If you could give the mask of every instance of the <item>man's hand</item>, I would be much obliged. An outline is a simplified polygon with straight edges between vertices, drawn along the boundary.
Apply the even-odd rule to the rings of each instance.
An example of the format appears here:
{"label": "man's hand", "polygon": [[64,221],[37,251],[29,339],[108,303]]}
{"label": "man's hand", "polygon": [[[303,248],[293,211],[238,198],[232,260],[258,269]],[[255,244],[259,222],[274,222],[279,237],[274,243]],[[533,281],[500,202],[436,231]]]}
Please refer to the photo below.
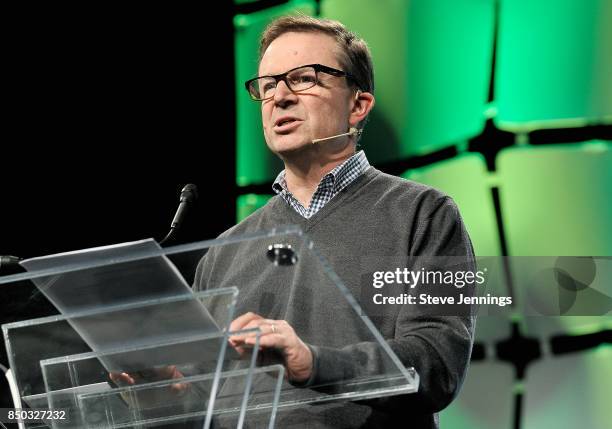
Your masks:
{"label": "man's hand", "polygon": [[[312,373],[313,357],[310,349],[297,335],[294,330],[286,321],[266,319],[259,315],[249,312],[235,319],[230,325],[230,332],[256,328],[260,328],[260,340],[259,345],[263,348],[273,348],[282,352],[289,380],[296,382],[303,382],[309,379]],[[246,346],[255,346],[256,333],[230,336],[229,343],[242,355]]]}
{"label": "man's hand", "polygon": [[[113,382],[119,386],[134,385],[150,382],[165,380],[184,378],[183,374],[173,365],[128,374],[125,372],[115,372],[109,373],[109,377]],[[179,398],[186,394],[191,388],[190,383],[174,383],[163,389],[145,389],[138,393],[138,400],[147,403],[157,403],[169,400],[166,392],[170,391],[171,396]],[[126,402],[131,403],[128,395],[124,393],[122,396]]]}

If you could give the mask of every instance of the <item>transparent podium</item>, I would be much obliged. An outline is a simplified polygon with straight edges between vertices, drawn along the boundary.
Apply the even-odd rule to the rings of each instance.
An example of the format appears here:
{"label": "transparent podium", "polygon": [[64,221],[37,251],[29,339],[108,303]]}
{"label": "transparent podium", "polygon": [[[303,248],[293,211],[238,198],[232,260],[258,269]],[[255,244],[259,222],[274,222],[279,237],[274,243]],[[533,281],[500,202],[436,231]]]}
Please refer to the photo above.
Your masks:
{"label": "transparent podium", "polygon": [[[360,306],[348,286],[344,284],[306,236],[298,228],[288,227],[271,231],[161,248],[153,239],[32,259],[21,262],[28,272],[0,278],[0,287],[21,287],[32,281],[58,310],[60,315],[8,324],[2,326],[15,388],[22,406],[56,411],[51,418],[22,425],[28,428],[232,427],[240,428],[251,423],[257,427],[274,427],[278,413],[291,413],[304,407],[330,402],[363,400],[417,392],[418,376],[412,368],[405,368]],[[282,352],[259,344],[266,334],[256,328],[232,332],[230,322],[250,311],[268,319],[285,320],[310,350],[329,349],[344,357],[348,370],[320,371],[326,375],[297,384],[287,376]],[[360,357],[351,355],[355,343],[365,346],[376,364],[360,365]],[[229,338],[251,337],[251,343],[236,347]],[[328,323],[322,314],[334,314],[335,323]]]}

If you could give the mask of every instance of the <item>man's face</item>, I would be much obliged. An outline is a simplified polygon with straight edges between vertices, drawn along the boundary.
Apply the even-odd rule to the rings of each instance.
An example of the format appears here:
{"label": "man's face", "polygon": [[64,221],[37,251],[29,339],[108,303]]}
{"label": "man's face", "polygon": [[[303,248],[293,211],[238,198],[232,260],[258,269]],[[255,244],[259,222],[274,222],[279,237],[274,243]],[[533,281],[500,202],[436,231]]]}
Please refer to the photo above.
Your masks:
{"label": "man's face", "polygon": [[[349,117],[353,92],[348,86],[345,78],[319,73],[319,84],[307,90],[293,93],[282,80],[278,84],[274,97],[262,102],[262,120],[265,138],[268,146],[274,153],[281,155],[309,147],[314,139],[326,137],[346,132],[349,127]],[[264,54],[259,67],[259,75],[276,75],[303,65],[320,64],[337,69],[343,70],[336,57],[337,47],[335,40],[327,35],[319,33],[302,33],[290,32],[280,36],[271,43]]]}

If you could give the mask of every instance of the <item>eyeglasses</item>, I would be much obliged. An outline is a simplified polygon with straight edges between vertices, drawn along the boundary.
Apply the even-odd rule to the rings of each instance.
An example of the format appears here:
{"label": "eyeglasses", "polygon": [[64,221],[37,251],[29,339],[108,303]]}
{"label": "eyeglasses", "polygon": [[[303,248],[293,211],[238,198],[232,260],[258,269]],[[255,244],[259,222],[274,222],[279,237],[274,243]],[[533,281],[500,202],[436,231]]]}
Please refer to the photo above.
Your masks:
{"label": "eyeglasses", "polygon": [[282,80],[292,92],[298,92],[306,90],[316,86],[319,82],[319,73],[323,73],[338,77],[345,77],[351,80],[359,87],[360,87],[355,78],[349,73],[319,64],[311,64],[298,67],[281,74],[256,77],[245,82],[245,86],[252,99],[256,101],[262,101],[274,97],[278,82]]}

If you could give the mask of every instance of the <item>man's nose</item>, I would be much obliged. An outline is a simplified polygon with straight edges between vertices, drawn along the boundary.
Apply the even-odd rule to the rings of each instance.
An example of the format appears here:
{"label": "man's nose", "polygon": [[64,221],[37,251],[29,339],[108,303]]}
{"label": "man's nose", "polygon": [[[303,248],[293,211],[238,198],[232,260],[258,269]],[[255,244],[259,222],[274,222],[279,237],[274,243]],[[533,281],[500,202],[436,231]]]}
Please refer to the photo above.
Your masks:
{"label": "man's nose", "polygon": [[274,100],[275,104],[283,106],[284,105],[296,102],[297,100],[297,95],[289,88],[287,84],[284,80],[280,80],[277,84],[274,96]]}

